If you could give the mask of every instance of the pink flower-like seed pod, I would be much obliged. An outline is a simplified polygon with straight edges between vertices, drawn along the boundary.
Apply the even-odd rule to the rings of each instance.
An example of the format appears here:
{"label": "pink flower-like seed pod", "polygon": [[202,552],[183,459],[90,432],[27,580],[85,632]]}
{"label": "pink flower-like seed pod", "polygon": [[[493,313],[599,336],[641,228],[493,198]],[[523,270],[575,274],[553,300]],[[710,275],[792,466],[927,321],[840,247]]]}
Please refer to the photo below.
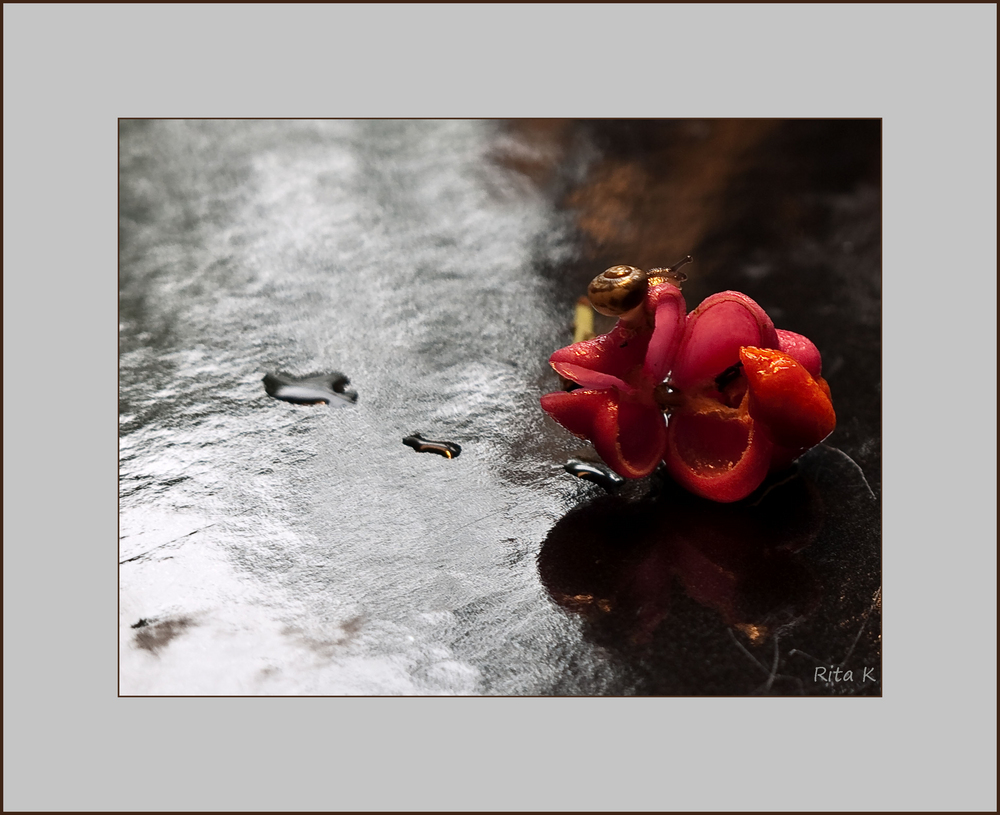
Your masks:
{"label": "pink flower-like seed pod", "polygon": [[[813,342],[798,334],[776,329],[760,305],[742,293],[729,291],[711,295],[685,318],[685,303],[678,287],[663,281],[648,288],[640,305],[627,312],[609,334],[562,348],[549,359],[556,372],[584,387],[580,390],[543,395],[541,405],[558,422],[579,437],[589,439],[606,463],[625,478],[641,478],[653,472],[662,460],[672,477],[693,493],[718,502],[738,501],[753,492],[770,472],[786,466],[819,440],[814,435],[831,426],[832,406],[819,404],[830,391],[820,376],[821,357]],[[824,416],[817,422],[795,422],[789,410],[820,411]],[[779,416],[792,427],[821,427],[805,435],[772,426]],[[772,370],[801,367],[798,379],[785,373],[779,388]],[[744,360],[761,370],[743,371]],[[745,349],[760,349],[760,354],[745,355]]]}

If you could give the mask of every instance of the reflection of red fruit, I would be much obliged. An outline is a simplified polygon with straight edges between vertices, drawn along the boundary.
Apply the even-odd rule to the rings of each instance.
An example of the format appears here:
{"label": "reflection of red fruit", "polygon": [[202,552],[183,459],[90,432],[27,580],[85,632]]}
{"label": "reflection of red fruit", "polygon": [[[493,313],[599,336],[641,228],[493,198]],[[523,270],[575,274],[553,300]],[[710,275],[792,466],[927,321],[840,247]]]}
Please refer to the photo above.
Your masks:
{"label": "reflection of red fruit", "polygon": [[739,581],[737,573],[712,560],[709,555],[688,541],[679,541],[675,546],[678,573],[689,596],[703,605],[721,611],[725,619],[731,623],[732,609],[735,604],[733,599],[738,589]]}
{"label": "reflection of red fruit", "polygon": [[609,496],[571,511],[554,526],[543,543],[538,558],[539,577],[552,599],[564,608],[589,620],[594,635],[614,643],[648,643],[668,615],[678,581],[690,598],[719,614],[727,624],[745,632],[755,642],[762,641],[774,630],[810,614],[818,598],[816,582],[797,553],[815,537],[821,522],[821,497],[800,477],[777,485],[760,503],[720,505],[694,497],[664,482],[661,492],[633,503]]}
{"label": "reflection of red fruit", "polygon": [[748,383],[750,395],[749,412],[754,420],[765,425],[775,443],[779,446],[794,449],[809,448],[820,442],[834,430],[836,422],[828,385],[822,377],[815,378],[798,362],[787,354],[771,349],[745,347],[740,350],[740,357]]}
{"label": "reflection of red fruit", "polygon": [[656,629],[669,614],[671,595],[669,590],[671,585],[674,555],[672,546],[668,544],[644,548],[644,557],[637,563],[624,563],[621,571],[620,582],[621,590],[619,596],[621,605],[635,614],[631,638],[634,643],[643,644],[650,642]]}

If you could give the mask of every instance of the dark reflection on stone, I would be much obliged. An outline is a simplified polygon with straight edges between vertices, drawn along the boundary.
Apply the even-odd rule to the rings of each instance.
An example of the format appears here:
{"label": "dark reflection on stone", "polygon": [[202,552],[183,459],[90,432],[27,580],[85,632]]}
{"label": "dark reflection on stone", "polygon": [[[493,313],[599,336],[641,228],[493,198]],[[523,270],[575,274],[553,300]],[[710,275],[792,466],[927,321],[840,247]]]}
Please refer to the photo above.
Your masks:
{"label": "dark reflection on stone", "polygon": [[130,627],[138,630],[135,636],[135,645],[156,655],[173,640],[193,625],[192,618],[185,616],[174,619],[169,619],[156,622],[143,618]]}
{"label": "dark reflection on stone", "polygon": [[266,392],[273,397],[294,404],[304,405],[353,403],[357,401],[357,393],[346,389],[350,379],[341,373],[333,373],[295,377],[281,373],[267,373],[263,379]]}
{"label": "dark reflection on stone", "polygon": [[436,441],[424,438],[421,434],[415,433],[402,439],[404,444],[412,448],[418,452],[429,452],[437,454],[450,459],[458,457],[461,452],[461,447],[457,443],[446,441]]}
{"label": "dark reflection on stone", "polygon": [[565,471],[583,480],[589,481],[599,485],[608,492],[615,492],[623,485],[624,479],[606,467],[592,463],[572,459],[564,465]]}
{"label": "dark reflection on stone", "polygon": [[816,490],[798,476],[777,484],[765,485],[757,495],[740,504],[720,505],[690,495],[671,484],[656,482],[648,495],[634,502],[607,496],[571,511],[553,527],[543,544],[538,561],[541,580],[552,598],[563,607],[585,617],[594,640],[605,645],[650,643],[658,629],[668,628],[672,595],[679,591],[717,613],[726,625],[743,633],[753,645],[763,643],[777,630],[785,631],[815,610],[819,599],[817,580],[798,553],[812,541],[821,524],[822,502]]}

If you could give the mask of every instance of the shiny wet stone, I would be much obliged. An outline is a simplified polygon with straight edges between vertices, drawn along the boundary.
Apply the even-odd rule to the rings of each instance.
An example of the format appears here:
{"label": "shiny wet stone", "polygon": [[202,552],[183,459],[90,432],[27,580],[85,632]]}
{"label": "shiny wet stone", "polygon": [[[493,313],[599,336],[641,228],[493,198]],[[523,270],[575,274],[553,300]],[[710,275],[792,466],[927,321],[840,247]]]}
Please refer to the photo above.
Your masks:
{"label": "shiny wet stone", "polygon": [[[880,131],[877,121],[125,121],[120,128],[120,691],[131,694],[398,695],[878,695],[881,691],[881,254]],[[701,505],[656,476],[607,492],[563,465],[589,458],[583,444],[546,417],[537,400],[562,386],[546,360],[573,337],[574,308],[594,275],[615,264],[660,267],[691,253],[683,292],[690,308],[715,291],[739,289],[757,300],[781,327],[806,334],[818,344],[841,424],[826,443],[801,460],[791,480],[736,506]],[[460,442],[461,456],[418,455],[402,443],[419,429],[418,444]],[[815,678],[815,668],[840,668],[876,678],[848,683]],[[275,399],[350,409],[282,409]]]}

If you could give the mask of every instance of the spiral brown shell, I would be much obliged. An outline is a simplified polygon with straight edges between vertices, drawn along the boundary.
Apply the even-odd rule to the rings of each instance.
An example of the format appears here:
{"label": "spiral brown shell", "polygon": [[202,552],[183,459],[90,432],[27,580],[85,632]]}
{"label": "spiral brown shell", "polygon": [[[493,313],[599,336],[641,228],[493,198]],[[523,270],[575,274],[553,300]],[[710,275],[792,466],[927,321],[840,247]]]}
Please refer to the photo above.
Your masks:
{"label": "spiral brown shell", "polygon": [[630,311],[641,304],[648,287],[648,279],[646,273],[635,267],[619,264],[608,269],[592,281],[588,288],[588,296],[594,309],[600,313],[610,316],[617,316]]}

